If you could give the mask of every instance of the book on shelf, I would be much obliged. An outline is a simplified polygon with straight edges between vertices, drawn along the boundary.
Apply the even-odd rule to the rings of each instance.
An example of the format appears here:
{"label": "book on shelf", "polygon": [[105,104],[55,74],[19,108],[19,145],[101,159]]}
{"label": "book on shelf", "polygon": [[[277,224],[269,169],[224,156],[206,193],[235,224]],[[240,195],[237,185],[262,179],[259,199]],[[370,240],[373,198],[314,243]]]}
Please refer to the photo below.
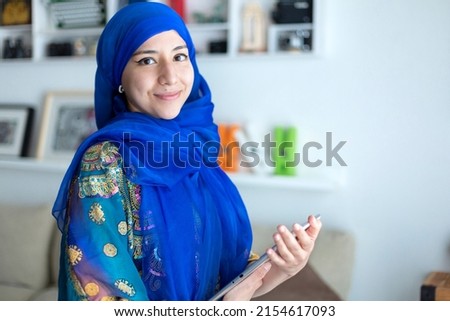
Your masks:
{"label": "book on shelf", "polygon": [[47,5],[49,13],[54,22],[56,27],[61,28],[84,28],[102,26],[106,23],[106,14],[104,1],[96,0],[67,1],[47,0]]}

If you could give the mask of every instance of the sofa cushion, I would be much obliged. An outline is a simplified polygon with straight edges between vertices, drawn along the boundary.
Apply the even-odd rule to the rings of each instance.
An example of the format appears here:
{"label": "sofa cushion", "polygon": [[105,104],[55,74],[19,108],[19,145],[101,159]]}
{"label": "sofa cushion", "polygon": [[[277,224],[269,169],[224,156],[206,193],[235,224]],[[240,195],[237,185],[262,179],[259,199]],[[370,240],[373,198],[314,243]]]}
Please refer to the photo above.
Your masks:
{"label": "sofa cushion", "polygon": [[350,291],[352,280],[355,251],[356,242],[353,234],[339,230],[323,229],[316,241],[315,248],[311,255],[309,262],[311,266],[336,293],[343,299],[347,299]]}
{"label": "sofa cushion", "polygon": [[333,289],[327,284],[323,280],[308,263],[300,272],[291,278],[284,282],[274,289],[266,294],[251,300],[255,301],[339,301],[341,299]]}
{"label": "sofa cushion", "polygon": [[30,300],[35,301],[57,301],[58,299],[58,289],[56,285],[51,287],[50,287],[38,292],[37,294],[30,298]]}
{"label": "sofa cushion", "polygon": [[62,237],[61,233],[55,224],[51,241],[50,254],[50,279],[49,281],[50,285],[56,285],[58,281],[59,270],[60,252],[61,239]]}
{"label": "sofa cushion", "polygon": [[52,235],[51,231],[54,229],[55,221],[51,214],[51,207],[47,204],[38,206],[16,205],[8,205],[2,204],[0,207],[0,233],[1,237],[0,248],[0,285],[5,286],[1,292],[1,297],[4,301],[9,299],[13,300],[18,299],[14,290],[39,290],[47,285],[49,277],[49,254],[50,242]]}
{"label": "sofa cushion", "polygon": [[32,289],[14,286],[5,285],[0,283],[0,301],[24,301],[28,300],[32,297],[36,290]]}
{"label": "sofa cushion", "polygon": [[[353,270],[355,246],[355,239],[351,233],[337,229],[322,228],[308,263],[308,268],[320,277],[317,282],[323,282],[336,294],[343,300],[347,299],[351,284]],[[253,250],[258,253],[262,253],[269,247],[273,245],[273,241],[272,236],[276,230],[274,226],[258,223],[260,224],[253,224],[254,239]]]}

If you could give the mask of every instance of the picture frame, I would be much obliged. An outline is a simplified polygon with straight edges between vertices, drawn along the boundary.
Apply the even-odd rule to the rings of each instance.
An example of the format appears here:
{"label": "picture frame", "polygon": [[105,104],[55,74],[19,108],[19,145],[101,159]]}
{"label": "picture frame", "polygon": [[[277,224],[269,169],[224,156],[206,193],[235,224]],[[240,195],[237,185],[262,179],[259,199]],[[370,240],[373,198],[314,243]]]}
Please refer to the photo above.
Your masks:
{"label": "picture frame", "polygon": [[50,92],[46,94],[39,136],[36,156],[38,159],[53,160],[70,160],[78,147],[84,139],[97,130],[95,121],[94,104],[94,94],[90,91],[62,91],[60,92]]}
{"label": "picture frame", "polygon": [[0,104],[0,157],[22,157],[26,156],[28,149],[30,140],[32,124],[33,120],[34,110],[31,106],[19,105]]}
{"label": "picture frame", "polygon": [[0,0],[0,26],[30,25],[32,21],[32,5],[31,0]]}

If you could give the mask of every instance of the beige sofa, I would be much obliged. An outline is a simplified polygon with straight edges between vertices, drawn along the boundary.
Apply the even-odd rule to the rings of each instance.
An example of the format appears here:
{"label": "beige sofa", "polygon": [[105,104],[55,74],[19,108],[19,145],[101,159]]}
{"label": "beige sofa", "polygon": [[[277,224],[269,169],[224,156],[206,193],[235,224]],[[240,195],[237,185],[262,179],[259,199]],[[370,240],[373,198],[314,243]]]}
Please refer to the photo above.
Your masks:
{"label": "beige sofa", "polygon": [[[29,300],[57,300],[57,290],[56,286],[58,270],[60,236],[50,210],[50,205],[45,204],[40,206],[8,205],[2,204],[0,210],[0,300],[20,301]],[[347,233],[335,230],[329,230],[324,227],[316,244],[315,250],[307,267],[296,276],[270,293],[257,299],[261,300],[345,300],[351,287],[354,249],[355,243],[353,237]],[[255,242],[255,250],[262,251],[271,244],[271,236],[273,232],[273,227],[254,224]]]}

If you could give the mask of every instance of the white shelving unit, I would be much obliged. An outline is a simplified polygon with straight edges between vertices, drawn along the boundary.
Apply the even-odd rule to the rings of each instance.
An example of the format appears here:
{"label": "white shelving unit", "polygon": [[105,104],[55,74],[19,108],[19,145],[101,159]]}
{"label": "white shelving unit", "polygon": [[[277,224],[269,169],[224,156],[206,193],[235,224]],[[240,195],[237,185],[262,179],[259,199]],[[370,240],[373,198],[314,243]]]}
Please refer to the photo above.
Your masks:
{"label": "white shelving unit", "polygon": [[[320,18],[317,13],[320,0],[314,0],[313,23],[290,24],[286,25],[272,23],[271,14],[276,0],[214,0],[208,1],[186,0],[186,20],[200,56],[238,57],[252,55],[252,53],[244,53],[240,52],[242,29],[242,10],[246,3],[257,2],[263,9],[266,14],[265,18],[267,23],[266,35],[267,49],[262,52],[255,52],[253,57],[274,56],[287,53],[278,46],[280,32],[295,32],[301,30],[312,30],[312,50],[301,50],[297,52],[296,58],[317,53],[318,42],[317,38],[321,35],[316,23]],[[79,28],[65,29],[57,28],[51,18],[46,4],[47,0],[32,0],[32,25],[0,26],[0,52],[3,53],[5,39],[21,39],[32,55],[27,58],[19,58],[34,62],[45,61],[55,59],[61,59],[61,57],[49,57],[47,51],[50,43],[73,43],[77,41],[83,41],[87,48],[88,56],[91,60],[95,51],[95,44],[102,30],[102,26],[91,28]],[[212,17],[216,9],[220,5],[224,8],[222,16],[224,21],[200,23],[194,19],[199,16]],[[109,20],[118,8],[118,0],[104,0],[106,20]],[[213,41],[226,41],[226,52],[220,53],[210,53],[209,44]],[[0,55],[0,63],[7,63],[14,59],[3,59],[3,55]],[[64,60],[74,58],[65,56]]]}
{"label": "white shelving unit", "polygon": [[[318,44],[317,38],[321,34],[316,22],[320,20],[318,9],[320,0],[314,0],[314,10],[313,23],[303,24],[278,25],[271,23],[270,14],[276,0],[210,0],[206,1],[186,0],[186,19],[201,59],[260,59],[266,57],[272,58],[280,56],[295,59],[302,59],[316,55]],[[55,61],[83,59],[94,60],[93,56],[79,57],[48,57],[47,52],[47,46],[52,42],[74,41],[79,38],[98,39],[103,27],[87,28],[61,29],[55,27],[49,15],[46,5],[46,0],[32,0],[32,24],[28,25],[8,26],[0,26],[0,54],[3,50],[3,43],[6,38],[23,38],[24,43],[31,48],[31,57],[24,59],[0,59],[0,64],[4,64],[22,61],[29,63],[37,63],[44,62],[50,64]],[[0,172],[5,182],[16,180],[19,173],[25,187],[33,190],[29,183],[41,179],[51,181],[51,187],[55,188],[68,166],[68,162],[43,161],[31,158],[17,159],[0,159]],[[336,188],[336,183],[325,178],[286,177],[264,174],[231,173],[230,177],[238,186],[301,190],[325,192]],[[242,10],[244,5],[253,1],[258,2],[266,13],[267,27],[267,50],[263,52],[241,52],[242,18]],[[280,32],[293,31],[306,28],[314,31],[312,50],[301,52],[282,52],[277,45],[277,38]],[[199,12],[206,16],[211,16],[216,6],[223,2],[225,9],[223,13],[224,21],[200,23],[194,19],[194,15]],[[208,52],[209,41],[225,40],[227,44],[226,52],[213,54]],[[105,0],[107,21],[118,10],[118,0]]]}

